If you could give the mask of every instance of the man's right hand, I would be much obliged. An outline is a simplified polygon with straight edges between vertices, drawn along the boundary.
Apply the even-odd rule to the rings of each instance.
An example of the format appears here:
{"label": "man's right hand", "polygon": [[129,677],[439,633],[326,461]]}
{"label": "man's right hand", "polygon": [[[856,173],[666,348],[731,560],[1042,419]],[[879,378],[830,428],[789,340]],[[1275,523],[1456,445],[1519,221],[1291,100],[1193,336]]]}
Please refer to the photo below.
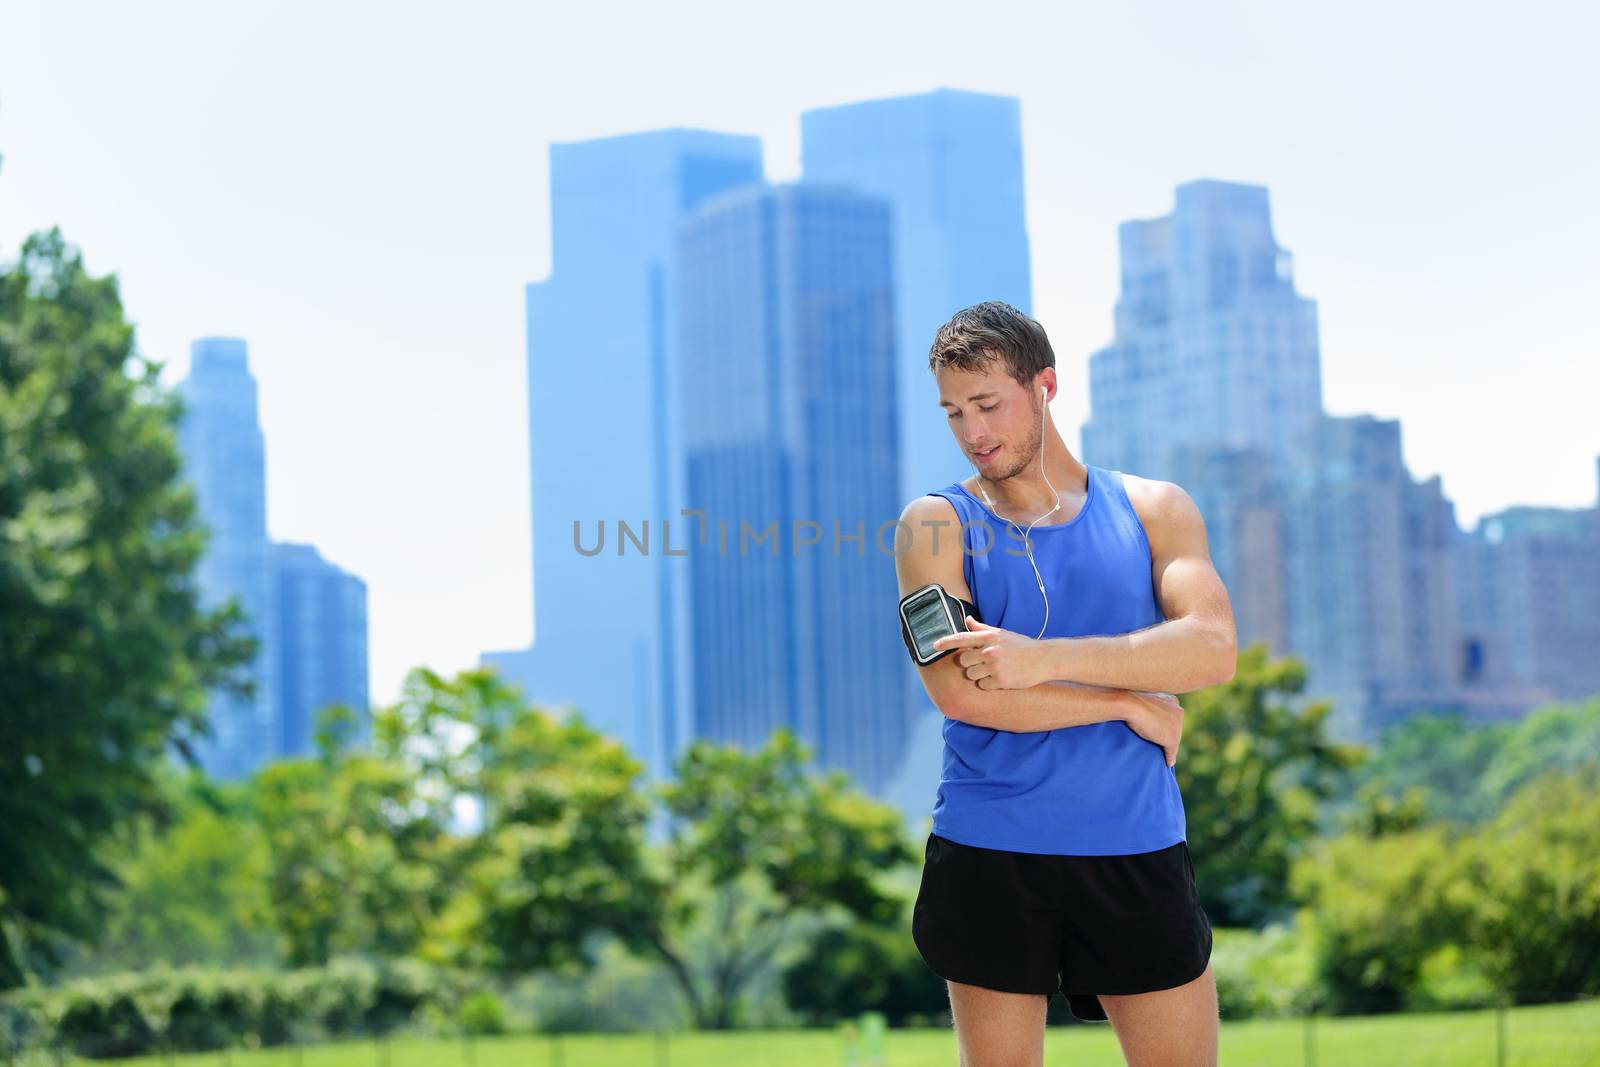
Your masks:
{"label": "man's right hand", "polygon": [[1177,698],[1170,694],[1126,690],[1130,708],[1123,719],[1140,737],[1162,746],[1168,767],[1175,765],[1182,733],[1184,712]]}

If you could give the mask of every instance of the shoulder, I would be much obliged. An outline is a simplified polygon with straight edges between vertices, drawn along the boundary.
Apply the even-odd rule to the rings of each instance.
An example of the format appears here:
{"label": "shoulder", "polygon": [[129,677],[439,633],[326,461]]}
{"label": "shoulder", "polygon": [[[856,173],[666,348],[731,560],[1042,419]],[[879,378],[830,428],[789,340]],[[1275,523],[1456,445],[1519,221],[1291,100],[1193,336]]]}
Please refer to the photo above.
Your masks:
{"label": "shoulder", "polygon": [[1130,504],[1141,521],[1152,544],[1165,535],[1183,532],[1203,523],[1198,507],[1188,493],[1176,483],[1123,473],[1123,483]]}
{"label": "shoulder", "polygon": [[947,498],[925,494],[906,503],[900,516],[903,532],[897,530],[895,537],[895,562],[902,595],[929,582],[938,582],[954,595],[970,600],[972,596],[965,583],[961,530],[962,519],[955,505]]}
{"label": "shoulder", "polygon": [[897,544],[903,536],[907,541],[904,549],[914,554],[931,552],[937,553],[942,543],[958,543],[965,517],[953,501],[941,496],[927,494],[913,499],[904,506],[899,518],[903,533],[896,532]]}
{"label": "shoulder", "polygon": [[900,521],[913,525],[923,522],[945,520],[959,523],[959,516],[956,506],[947,498],[929,493],[913,498],[904,507],[900,515]]}

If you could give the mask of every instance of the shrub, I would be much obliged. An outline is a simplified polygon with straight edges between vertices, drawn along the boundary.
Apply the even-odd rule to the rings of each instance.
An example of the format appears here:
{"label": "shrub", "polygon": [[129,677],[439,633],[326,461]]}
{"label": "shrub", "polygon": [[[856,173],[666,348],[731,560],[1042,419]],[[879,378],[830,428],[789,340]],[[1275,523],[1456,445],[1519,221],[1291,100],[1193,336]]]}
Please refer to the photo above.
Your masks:
{"label": "shrub", "polygon": [[31,1047],[55,1048],[89,1058],[120,1057],[163,1051],[184,1052],[213,1050],[235,1045],[280,1045],[291,1041],[381,1035],[411,1024],[426,1006],[439,1018],[459,1018],[463,994],[473,983],[470,976],[410,960],[381,963],[341,958],[324,967],[282,972],[192,968],[166,969],[80,980],[54,987],[30,987],[0,997],[0,1050],[16,1053]]}
{"label": "shrub", "polygon": [[1261,1017],[1290,1017],[1304,1013],[1315,999],[1315,967],[1311,932],[1302,924],[1275,923],[1259,931],[1246,928],[1214,928],[1213,935],[1212,967],[1217,986],[1220,1016],[1225,1020]]}
{"label": "shrub", "polygon": [[829,1025],[869,1010],[882,1012],[892,1024],[900,1027],[916,1017],[920,1022],[943,1011],[948,1002],[944,983],[923,961],[907,928],[858,923],[844,928],[832,927],[817,934],[806,955],[784,971],[783,988],[788,1005],[814,1025]]}
{"label": "shrub", "polygon": [[458,1015],[458,1023],[463,1033],[478,1035],[504,1034],[508,1029],[506,1012],[502,1001],[490,991],[481,990],[466,997],[462,1002]]}

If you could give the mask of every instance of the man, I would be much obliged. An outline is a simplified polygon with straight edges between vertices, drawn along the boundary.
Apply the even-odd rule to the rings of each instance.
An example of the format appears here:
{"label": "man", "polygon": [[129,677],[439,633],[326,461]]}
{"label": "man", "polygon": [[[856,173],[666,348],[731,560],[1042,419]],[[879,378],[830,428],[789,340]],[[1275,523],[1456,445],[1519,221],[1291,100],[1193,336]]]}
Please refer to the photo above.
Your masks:
{"label": "man", "polygon": [[1218,1007],[1210,962],[1211,926],[1198,900],[1175,770],[1183,713],[1173,695],[1228,681],[1235,671],[1236,637],[1229,598],[1209,559],[1203,518],[1179,486],[1087,465],[1074,458],[1046,414],[1059,386],[1053,352],[1042,326],[1007,304],[990,301],[962,310],[940,329],[929,354],[941,405],[975,475],[909,502],[900,517],[913,535],[895,559],[902,596],[932,581],[976,606],[978,619],[935,645],[953,653],[917,669],[929,696],[943,714],[944,762],[913,920],[913,936],[927,964],[946,980],[963,1067],[1041,1065],[1047,1000],[1059,987],[1076,1017],[1110,1021],[1130,1067],[1215,1067]]}

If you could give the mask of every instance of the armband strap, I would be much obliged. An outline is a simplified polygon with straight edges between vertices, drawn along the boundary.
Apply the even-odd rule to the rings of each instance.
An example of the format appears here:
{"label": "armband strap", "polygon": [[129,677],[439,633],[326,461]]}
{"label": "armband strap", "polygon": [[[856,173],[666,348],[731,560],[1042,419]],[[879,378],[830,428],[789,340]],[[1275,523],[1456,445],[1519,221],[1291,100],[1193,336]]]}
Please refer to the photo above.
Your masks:
{"label": "armband strap", "polygon": [[[967,632],[965,622],[967,615],[982,621],[974,603],[945,592],[941,585],[940,590],[955,619],[958,632]],[[900,611],[900,628],[903,642],[914,663],[924,666],[936,662],[957,649],[947,649],[938,653],[926,663],[922,663],[918,660],[915,643],[906,620],[904,611]]]}

